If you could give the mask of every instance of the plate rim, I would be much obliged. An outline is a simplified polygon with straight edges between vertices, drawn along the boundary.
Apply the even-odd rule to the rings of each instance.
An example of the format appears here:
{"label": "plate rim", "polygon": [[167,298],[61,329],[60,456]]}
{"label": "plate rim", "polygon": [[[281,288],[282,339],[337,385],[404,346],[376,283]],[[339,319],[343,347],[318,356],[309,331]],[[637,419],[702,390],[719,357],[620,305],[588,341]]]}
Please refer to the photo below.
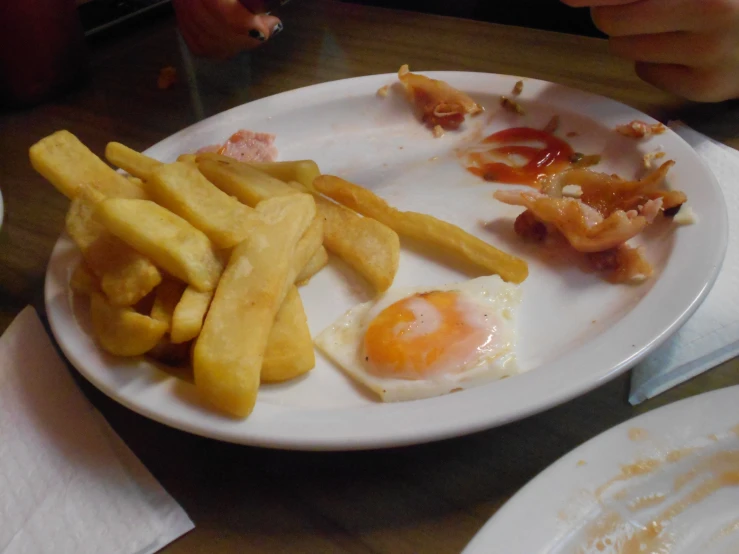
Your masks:
{"label": "plate rim", "polygon": [[653,420],[665,417],[673,412],[678,413],[689,410],[695,405],[701,405],[714,397],[733,396],[739,397],[739,385],[731,385],[725,387],[701,393],[657,408],[630,418],[605,430],[561,456],[541,471],[525,484],[490,517],[465,547],[461,554],[481,554],[489,551],[489,538],[499,525],[504,525],[509,512],[516,510],[521,503],[525,504],[527,496],[531,494],[557,476],[560,471],[573,466],[573,461],[583,457],[582,453],[601,443],[607,443],[611,437],[616,437],[626,429],[635,427],[642,428],[647,428]]}
{"label": "plate rim", "polygon": [[[138,413],[172,427],[194,434],[232,443],[291,450],[329,450],[342,451],[386,448],[431,442],[469,434],[495,427],[542,412],[588,392],[623,373],[656,349],[684,324],[706,298],[717,278],[725,257],[728,240],[728,214],[725,202],[721,202],[718,227],[723,231],[714,254],[714,260],[699,291],[691,293],[690,302],[672,322],[644,345],[595,378],[580,382],[542,400],[502,416],[484,416],[449,427],[428,429],[422,432],[410,430],[402,432],[357,437],[353,435],[314,438],[262,436],[259,432],[236,433],[204,429],[151,410],[124,398],[90,371],[66,342],[65,333],[56,319],[59,314],[51,305],[54,288],[53,270],[56,262],[68,239],[62,234],[55,246],[47,268],[45,288],[45,299],[50,326],[57,342],[68,359],[83,376],[109,397]],[[284,92],[234,107],[193,124],[163,139],[144,151],[148,153],[170,142],[178,141],[186,134],[226,120],[237,111],[253,104],[273,102],[303,96],[308,91],[314,94],[323,92],[332,97],[337,97],[336,86],[348,87],[397,77],[392,73],[334,80]],[[606,97],[560,84],[531,78],[481,72],[453,71],[421,72],[433,78],[449,80],[457,78],[504,79],[524,79],[529,82],[556,87],[567,94],[607,104],[651,122],[657,122],[653,118],[627,105]],[[694,160],[708,176],[715,193],[722,199],[723,193],[712,171],[684,139],[670,130],[671,136],[694,154]],[[437,403],[450,395],[415,402]]]}

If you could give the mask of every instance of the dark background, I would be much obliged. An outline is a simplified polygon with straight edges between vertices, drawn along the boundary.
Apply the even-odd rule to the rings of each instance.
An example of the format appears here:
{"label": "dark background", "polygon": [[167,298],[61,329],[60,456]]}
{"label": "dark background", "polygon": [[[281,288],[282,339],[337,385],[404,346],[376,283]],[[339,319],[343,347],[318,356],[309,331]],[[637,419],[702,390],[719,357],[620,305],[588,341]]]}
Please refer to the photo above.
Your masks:
{"label": "dark background", "polygon": [[557,0],[343,0],[348,2],[469,18],[510,25],[523,26],[591,36],[603,36],[592,23],[588,9],[572,9]]}
{"label": "dark background", "polygon": [[[467,18],[510,25],[536,28],[590,36],[603,36],[592,23],[588,9],[575,9],[567,7],[558,0],[342,0],[346,2]],[[137,24],[143,14],[172,13],[168,0],[87,0],[78,7],[83,26],[89,36],[108,29],[116,22],[116,27],[120,27],[119,23],[126,21],[129,27]],[[310,0],[292,0],[296,2],[310,2]]]}

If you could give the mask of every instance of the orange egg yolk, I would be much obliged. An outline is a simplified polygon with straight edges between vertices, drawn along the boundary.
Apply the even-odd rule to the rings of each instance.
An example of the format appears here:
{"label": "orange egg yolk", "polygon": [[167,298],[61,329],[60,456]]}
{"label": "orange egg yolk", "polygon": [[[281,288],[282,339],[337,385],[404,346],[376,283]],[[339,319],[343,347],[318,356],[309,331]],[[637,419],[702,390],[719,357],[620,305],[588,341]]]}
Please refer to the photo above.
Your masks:
{"label": "orange egg yolk", "polygon": [[436,291],[414,295],[399,301],[384,309],[369,325],[364,339],[365,353],[368,371],[376,376],[406,379],[420,379],[440,371],[446,372],[462,369],[468,360],[490,341],[491,335],[485,327],[473,324],[465,311],[469,304],[460,301],[460,295],[454,291]]}

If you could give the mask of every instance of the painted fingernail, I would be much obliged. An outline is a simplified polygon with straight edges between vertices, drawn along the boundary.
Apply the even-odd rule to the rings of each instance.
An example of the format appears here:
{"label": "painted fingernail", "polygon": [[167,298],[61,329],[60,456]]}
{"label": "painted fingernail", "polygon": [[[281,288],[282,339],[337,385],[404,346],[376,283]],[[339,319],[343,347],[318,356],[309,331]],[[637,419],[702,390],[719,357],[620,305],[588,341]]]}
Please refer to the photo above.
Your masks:
{"label": "painted fingernail", "polygon": [[249,36],[263,43],[266,39],[265,35],[259,30],[257,29],[253,29],[249,31]]}
{"label": "painted fingernail", "polygon": [[283,23],[281,22],[277,22],[279,23],[275,24],[271,31],[271,32],[270,36],[275,36],[282,32],[284,29]]}

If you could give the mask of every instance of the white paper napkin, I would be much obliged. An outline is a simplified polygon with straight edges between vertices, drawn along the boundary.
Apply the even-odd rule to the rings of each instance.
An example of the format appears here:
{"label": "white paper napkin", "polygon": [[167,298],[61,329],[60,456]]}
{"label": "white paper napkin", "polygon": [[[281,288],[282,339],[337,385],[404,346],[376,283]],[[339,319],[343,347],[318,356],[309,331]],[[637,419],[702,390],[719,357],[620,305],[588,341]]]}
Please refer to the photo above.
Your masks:
{"label": "white paper napkin", "polygon": [[0,554],[145,554],[154,553],[195,526],[184,511],[159,484],[78,389],[52,345],[33,308],[27,307],[13,322],[0,339]]}
{"label": "white paper napkin", "polygon": [[713,171],[722,189],[729,214],[729,242],[725,260],[720,274],[713,288],[704,302],[682,328],[661,347],[633,370],[631,382],[630,403],[637,404],[655,396],[711,368],[739,355],[739,214],[739,152],[713,140],[679,122],[669,124],[671,128],[691,145]]}

